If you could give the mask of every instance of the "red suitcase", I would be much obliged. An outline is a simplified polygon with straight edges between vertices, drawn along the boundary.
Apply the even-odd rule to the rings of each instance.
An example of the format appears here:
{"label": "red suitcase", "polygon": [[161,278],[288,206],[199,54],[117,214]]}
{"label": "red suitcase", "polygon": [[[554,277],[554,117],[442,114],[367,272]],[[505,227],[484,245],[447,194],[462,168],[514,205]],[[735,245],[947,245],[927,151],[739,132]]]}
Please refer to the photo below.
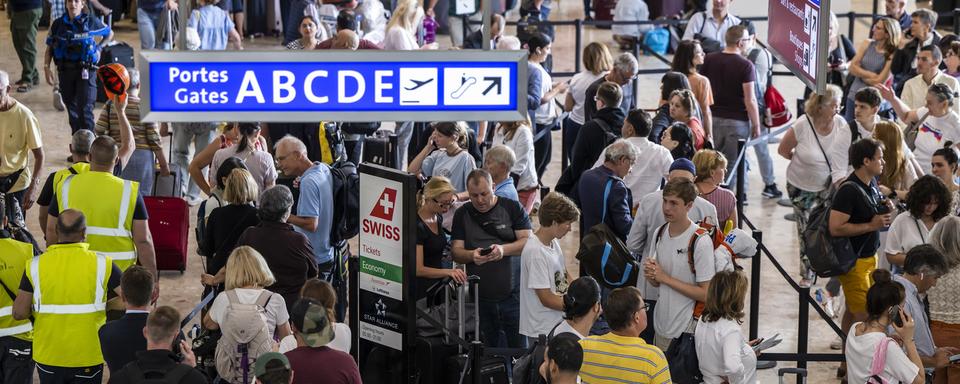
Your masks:
{"label": "red suitcase", "polygon": [[[592,0],[592,6],[595,20],[600,21],[613,21],[613,13],[617,3],[617,0]],[[611,25],[598,25],[595,27],[602,29],[611,29]]]}
{"label": "red suitcase", "polygon": [[153,240],[157,266],[158,270],[177,270],[183,273],[186,267],[188,238],[189,216],[189,207],[184,199],[176,197],[144,197],[144,202],[149,215],[148,223]]}

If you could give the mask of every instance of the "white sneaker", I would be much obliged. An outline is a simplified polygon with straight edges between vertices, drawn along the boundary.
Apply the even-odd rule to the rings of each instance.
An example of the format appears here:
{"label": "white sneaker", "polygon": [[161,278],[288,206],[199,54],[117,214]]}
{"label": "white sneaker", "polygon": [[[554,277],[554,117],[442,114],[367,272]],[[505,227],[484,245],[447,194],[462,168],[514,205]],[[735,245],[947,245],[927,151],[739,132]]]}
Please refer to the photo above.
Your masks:
{"label": "white sneaker", "polygon": [[196,206],[200,204],[205,200],[199,197],[188,197],[184,199],[187,201],[187,202],[189,206]]}
{"label": "white sneaker", "polygon": [[59,90],[59,88],[55,87],[53,91],[53,106],[56,110],[60,111],[64,111],[66,108],[61,94]]}

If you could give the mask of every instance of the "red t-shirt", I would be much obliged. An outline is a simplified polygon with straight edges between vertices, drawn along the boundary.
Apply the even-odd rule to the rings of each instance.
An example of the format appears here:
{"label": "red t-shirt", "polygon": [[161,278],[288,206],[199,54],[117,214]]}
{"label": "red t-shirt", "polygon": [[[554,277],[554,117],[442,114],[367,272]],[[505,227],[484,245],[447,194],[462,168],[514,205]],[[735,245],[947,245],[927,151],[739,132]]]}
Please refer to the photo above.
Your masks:
{"label": "red t-shirt", "polygon": [[362,384],[360,373],[356,363],[349,354],[324,346],[316,348],[310,347],[299,347],[284,354],[289,361],[294,374],[293,384],[311,384],[315,383],[336,384]]}
{"label": "red t-shirt", "polygon": [[703,129],[702,124],[697,117],[691,117],[689,123],[687,124],[691,131],[694,139],[694,148],[698,151],[704,148],[705,142],[705,133]]}

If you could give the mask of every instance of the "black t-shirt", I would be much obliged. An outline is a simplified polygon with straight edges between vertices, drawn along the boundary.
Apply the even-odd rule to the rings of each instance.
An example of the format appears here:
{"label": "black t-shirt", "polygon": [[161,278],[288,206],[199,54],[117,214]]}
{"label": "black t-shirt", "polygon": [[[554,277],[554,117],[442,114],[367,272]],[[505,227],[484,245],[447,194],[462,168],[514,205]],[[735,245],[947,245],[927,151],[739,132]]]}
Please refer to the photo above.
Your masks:
{"label": "black t-shirt", "polygon": [[[850,215],[848,222],[854,224],[862,224],[871,222],[876,213],[876,207],[883,197],[872,182],[868,185],[863,183],[855,174],[851,174],[836,192],[831,209]],[[856,236],[850,238],[852,249],[857,250],[861,258],[874,256],[879,246],[879,231],[872,231],[867,233]]]}
{"label": "black t-shirt", "polygon": [[[510,199],[498,198],[496,203],[488,212],[481,213],[475,209],[472,203],[466,204],[457,210],[454,216],[452,240],[464,240],[464,248],[468,250],[487,247],[494,244],[507,244],[516,240],[515,231],[532,229],[531,222],[519,202]],[[486,263],[479,266],[471,263],[467,265],[467,273],[480,276],[480,297],[489,300],[497,301],[505,299],[509,296],[513,286],[512,279],[519,279],[519,276],[513,276],[510,257],[519,255],[507,255],[498,261]]]}
{"label": "black t-shirt", "polygon": [[[442,216],[437,214],[437,226],[440,233],[434,233],[424,221],[418,215],[417,226],[417,245],[423,246],[423,265],[427,267],[440,269],[443,268],[442,261],[444,256],[444,252],[448,244],[447,236],[443,226]],[[423,298],[426,294],[426,290],[439,279],[417,278],[417,298]]]}

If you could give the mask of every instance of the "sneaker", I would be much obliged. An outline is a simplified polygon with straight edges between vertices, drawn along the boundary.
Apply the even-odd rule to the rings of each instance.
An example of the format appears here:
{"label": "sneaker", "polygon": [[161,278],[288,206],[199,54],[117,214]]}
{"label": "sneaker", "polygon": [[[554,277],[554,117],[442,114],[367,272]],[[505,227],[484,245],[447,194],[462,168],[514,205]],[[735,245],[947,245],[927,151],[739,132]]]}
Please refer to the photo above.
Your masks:
{"label": "sneaker", "polygon": [[778,189],[776,184],[771,184],[764,187],[762,192],[762,196],[772,199],[778,199],[782,197],[783,193]]}
{"label": "sneaker", "polygon": [[61,94],[59,90],[59,88],[54,88],[53,93],[53,105],[56,110],[61,111],[65,111],[66,107]]}
{"label": "sneaker", "polygon": [[841,350],[843,347],[843,343],[840,337],[836,336],[834,340],[831,342],[830,347],[831,350]]}
{"label": "sneaker", "polygon": [[196,206],[203,202],[204,200],[199,197],[188,197],[184,200],[186,200],[189,206]]}
{"label": "sneaker", "polygon": [[793,207],[792,201],[790,199],[786,198],[782,198],[777,201],[777,203],[778,205],[786,207]]}
{"label": "sneaker", "polygon": [[783,216],[785,220],[795,222],[796,220],[796,214],[794,213],[789,213]]}

